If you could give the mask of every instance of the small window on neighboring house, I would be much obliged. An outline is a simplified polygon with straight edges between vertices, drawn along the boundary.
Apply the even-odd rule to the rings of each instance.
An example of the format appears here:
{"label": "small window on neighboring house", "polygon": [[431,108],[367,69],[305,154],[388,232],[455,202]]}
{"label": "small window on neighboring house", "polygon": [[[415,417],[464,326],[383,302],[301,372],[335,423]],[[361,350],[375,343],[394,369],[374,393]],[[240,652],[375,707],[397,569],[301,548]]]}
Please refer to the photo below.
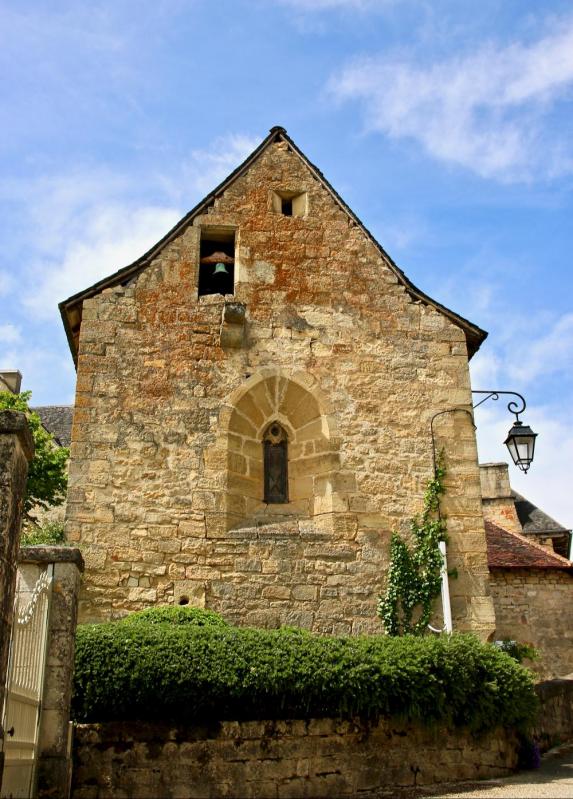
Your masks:
{"label": "small window on neighboring house", "polygon": [[263,437],[264,459],[264,502],[269,503],[288,503],[288,449],[286,432],[278,422],[273,422],[268,427]]}
{"label": "small window on neighboring house", "polygon": [[213,294],[234,294],[235,258],[235,230],[216,228],[204,228],[201,233],[199,267],[198,296],[203,296]]}
{"label": "small window on neighboring house", "polygon": [[286,216],[299,217],[303,217],[307,215],[307,192],[285,191],[272,191],[272,206],[273,210]]}

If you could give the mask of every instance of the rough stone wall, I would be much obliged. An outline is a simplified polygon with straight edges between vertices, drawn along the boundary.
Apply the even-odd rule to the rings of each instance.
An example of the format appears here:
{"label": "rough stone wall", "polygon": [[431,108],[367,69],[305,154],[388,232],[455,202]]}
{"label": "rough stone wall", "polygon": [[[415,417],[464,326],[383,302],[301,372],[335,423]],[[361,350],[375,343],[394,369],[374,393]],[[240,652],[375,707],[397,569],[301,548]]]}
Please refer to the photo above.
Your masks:
{"label": "rough stone wall", "polygon": [[480,465],[480,475],[483,503],[483,510],[484,518],[506,530],[522,534],[523,530],[516,511],[515,502],[510,485],[508,467],[508,463],[489,463]]}
{"label": "rough stone wall", "polygon": [[540,658],[529,665],[543,677],[555,677],[573,674],[573,630],[571,624],[573,617],[573,574],[557,570],[511,570],[493,569],[490,580],[497,624],[496,639],[507,638],[534,645],[540,650]]}
{"label": "rough stone wall", "polygon": [[540,710],[533,734],[534,738],[539,744],[542,751],[546,751],[555,746],[573,740],[573,679],[556,679],[543,682],[536,685],[536,692],[540,702]]}
{"label": "rough stone wall", "polygon": [[[298,623],[323,632],[380,631],[376,610],[393,529],[408,531],[408,519],[420,511],[426,482],[432,475],[431,415],[451,406],[472,407],[465,335],[440,312],[411,299],[376,249],[287,145],[279,142],[266,149],[256,162],[129,284],[84,301],[66,524],[69,540],[80,542],[87,563],[80,620],[106,620],[155,603],[190,601],[222,612],[230,620],[248,624]],[[436,422],[437,447],[446,446],[448,493],[443,504],[449,519],[449,563],[460,575],[451,585],[455,626],[487,636],[494,628],[474,432],[467,414],[447,414]],[[246,325],[220,295],[197,297],[200,228],[235,228],[237,261],[234,302],[244,303]],[[289,433],[289,504],[266,507],[262,501],[262,430],[277,418]],[[287,217],[273,210],[272,190],[307,191],[309,209],[305,218]]]}
{"label": "rough stone wall", "polygon": [[478,737],[467,732],[439,727],[431,729],[390,721],[369,725],[363,722],[323,720],[285,721],[224,722],[209,729],[195,727],[174,728],[163,725],[117,723],[78,725],[75,731],[72,799],[106,799],[119,796],[155,799],[185,796],[189,799],[214,797],[295,799],[307,797],[397,796],[397,789],[506,775],[517,767],[516,739],[511,730],[500,730]]}
{"label": "rough stone wall", "polygon": [[0,416],[0,784],[2,777],[4,757],[3,748],[4,735],[1,712],[4,705],[6,674],[13,617],[14,596],[16,580],[16,561],[19,543],[24,498],[28,468],[28,461],[33,457],[34,445],[24,414],[13,411],[1,411]]}

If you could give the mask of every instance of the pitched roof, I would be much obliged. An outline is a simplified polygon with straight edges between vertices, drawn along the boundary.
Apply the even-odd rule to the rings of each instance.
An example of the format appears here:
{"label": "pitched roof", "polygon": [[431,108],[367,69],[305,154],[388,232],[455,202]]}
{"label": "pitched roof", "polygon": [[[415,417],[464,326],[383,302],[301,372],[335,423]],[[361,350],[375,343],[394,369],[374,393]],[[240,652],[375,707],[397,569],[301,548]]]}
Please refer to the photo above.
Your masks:
{"label": "pitched roof", "polygon": [[567,559],[555,553],[550,552],[543,547],[531,541],[521,534],[509,532],[486,520],[485,524],[488,558],[488,565],[490,569],[540,569],[545,570],[552,569],[573,571],[573,563]]}
{"label": "pitched roof", "polygon": [[525,534],[544,534],[548,535],[552,533],[564,533],[571,532],[523,496],[516,491],[512,491],[512,495],[514,499],[517,514]]}
{"label": "pitched roof", "polygon": [[38,406],[30,409],[38,414],[45,429],[53,435],[60,446],[69,447],[71,440],[71,433],[73,414],[73,406],[69,405],[63,406]]}
{"label": "pitched roof", "polygon": [[59,304],[60,311],[73,357],[77,362],[77,348],[81,318],[83,300],[95,296],[106,288],[126,283],[137,274],[148,266],[164,247],[183,231],[192,222],[195,217],[201,214],[239,177],[245,172],[267,147],[277,141],[285,141],[289,147],[304,163],[335,201],[374,244],[389,267],[412,297],[428,305],[432,306],[445,315],[455,324],[463,329],[467,342],[469,358],[475,353],[487,336],[487,332],[434,300],[419,289],[413,284],[374,238],[370,232],[337,193],[317,167],[310,162],[282,127],[275,126],[257,148],[248,156],[246,160],[187,214],[155,245],[137,260]]}

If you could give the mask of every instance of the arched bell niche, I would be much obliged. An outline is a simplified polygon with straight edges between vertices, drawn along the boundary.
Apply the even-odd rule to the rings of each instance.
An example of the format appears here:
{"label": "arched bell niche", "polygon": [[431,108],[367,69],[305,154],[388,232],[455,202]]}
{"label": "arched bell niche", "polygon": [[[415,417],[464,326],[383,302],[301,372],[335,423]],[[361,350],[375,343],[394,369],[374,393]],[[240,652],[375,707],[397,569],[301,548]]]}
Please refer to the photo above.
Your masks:
{"label": "arched bell niche", "polygon": [[333,418],[328,412],[328,405],[314,379],[303,373],[289,374],[281,370],[265,369],[248,379],[230,398],[222,415],[227,456],[226,493],[227,530],[262,514],[267,516],[291,514],[310,517],[324,508],[320,500],[332,494],[335,476],[340,468],[339,443]]}

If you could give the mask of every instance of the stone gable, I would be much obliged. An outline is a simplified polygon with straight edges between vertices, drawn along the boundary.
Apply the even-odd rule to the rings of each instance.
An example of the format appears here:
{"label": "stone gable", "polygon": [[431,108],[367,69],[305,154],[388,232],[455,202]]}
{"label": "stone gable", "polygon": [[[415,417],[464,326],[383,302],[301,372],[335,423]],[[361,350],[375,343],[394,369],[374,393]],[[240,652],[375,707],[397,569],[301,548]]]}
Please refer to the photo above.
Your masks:
{"label": "stone gable", "polygon": [[[87,566],[80,612],[82,620],[112,618],[153,603],[187,601],[220,611],[232,621],[258,625],[298,624],[324,632],[381,632],[375,604],[382,587],[392,529],[407,531],[409,518],[421,510],[424,487],[432,472],[431,416],[446,408],[471,406],[466,333],[449,315],[413,296],[368,235],[285,140],[272,141],[233,182],[123,285],[113,285],[83,300],[66,526],[70,540],[81,543]],[[488,635],[493,629],[475,437],[468,414],[444,414],[436,425],[437,445],[446,447],[450,562],[460,575],[451,585],[455,626]],[[198,296],[201,238],[234,239],[235,294]],[[279,422],[288,439],[288,503],[266,504],[263,500],[263,435],[271,422]],[[303,196],[302,216],[284,214],[276,197]]]}

